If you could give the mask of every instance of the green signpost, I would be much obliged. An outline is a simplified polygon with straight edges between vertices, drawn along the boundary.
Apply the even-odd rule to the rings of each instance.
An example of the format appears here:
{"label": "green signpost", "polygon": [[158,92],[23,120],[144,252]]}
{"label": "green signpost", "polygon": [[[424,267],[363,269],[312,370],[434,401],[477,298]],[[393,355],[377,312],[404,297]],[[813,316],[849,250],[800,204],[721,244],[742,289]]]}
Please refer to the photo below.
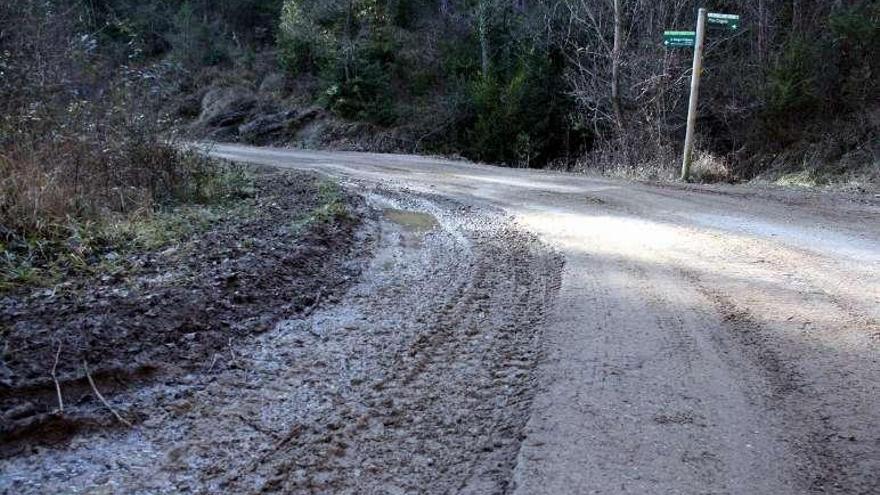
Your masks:
{"label": "green signpost", "polygon": [[668,47],[694,47],[696,43],[696,32],[692,31],[664,31],[664,45]]}
{"label": "green signpost", "polygon": [[663,32],[664,45],[668,48],[694,48],[693,65],[691,77],[691,89],[689,101],[685,141],[683,154],[681,179],[687,181],[689,178],[697,113],[700,78],[702,73],[703,51],[706,37],[707,25],[725,28],[734,31],[739,29],[740,21],[740,16],[734,14],[708,13],[706,8],[699,8],[697,18],[696,31],[667,31]]}
{"label": "green signpost", "polygon": [[712,13],[708,13],[707,21],[710,26],[726,27],[727,28],[734,31],[739,28],[740,20],[740,16],[734,14]]}

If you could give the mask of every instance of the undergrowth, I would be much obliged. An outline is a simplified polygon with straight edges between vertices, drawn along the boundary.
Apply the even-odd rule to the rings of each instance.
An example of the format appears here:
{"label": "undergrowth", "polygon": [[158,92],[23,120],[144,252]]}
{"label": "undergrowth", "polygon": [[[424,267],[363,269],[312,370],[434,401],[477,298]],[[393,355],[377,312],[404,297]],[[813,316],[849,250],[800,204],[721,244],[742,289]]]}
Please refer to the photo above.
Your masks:
{"label": "undergrowth", "polygon": [[328,180],[324,180],[318,186],[318,206],[313,210],[305,214],[291,223],[290,227],[293,232],[301,232],[316,224],[330,224],[351,218],[351,212],[348,210],[343,193],[338,183]]}
{"label": "undergrowth", "polygon": [[336,182],[330,181],[323,181],[319,186],[318,193],[320,202],[320,206],[311,214],[314,220],[322,223],[333,222],[344,218],[348,218],[350,214],[346,206],[341,188]]}
{"label": "undergrowth", "polygon": [[[67,276],[77,274],[112,274],[119,271],[127,253],[154,250],[175,244],[195,233],[207,230],[232,210],[241,209],[237,201],[253,194],[252,177],[243,167],[214,161],[199,155],[194,151],[174,151],[180,163],[199,168],[198,178],[186,186],[188,194],[156,201],[146,194],[141,195],[145,200],[135,208],[113,210],[107,206],[78,212],[73,210],[64,215],[53,215],[54,211],[35,208],[27,212],[29,219],[10,219],[9,196],[4,196],[3,236],[0,240],[0,291],[26,286],[47,286],[57,283]],[[5,181],[13,180],[8,170],[3,170]]]}

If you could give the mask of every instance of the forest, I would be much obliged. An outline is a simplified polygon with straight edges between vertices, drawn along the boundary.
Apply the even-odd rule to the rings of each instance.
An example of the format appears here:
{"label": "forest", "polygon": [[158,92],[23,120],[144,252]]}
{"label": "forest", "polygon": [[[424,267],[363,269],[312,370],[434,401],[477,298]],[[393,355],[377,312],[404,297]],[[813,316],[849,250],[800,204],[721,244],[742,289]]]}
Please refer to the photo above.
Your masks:
{"label": "forest", "polygon": [[444,155],[514,167],[550,168],[654,180],[675,178],[684,133],[693,49],[663,46],[664,30],[692,30],[698,7],[741,16],[738,29],[708,29],[696,141],[695,180],[731,182],[757,180],[804,186],[846,184],[859,188],[877,181],[880,117],[880,2],[861,0],[715,0],[272,0],[8,0],[0,3],[0,170],[3,194],[0,214],[7,239],[64,229],[68,219],[96,219],[108,212],[123,215],[181,201],[206,201],[228,194],[227,174],[169,143],[205,139],[269,144]]}
{"label": "forest", "polygon": [[3,106],[7,130],[30,114],[99,99],[104,105],[133,80],[152,83],[151,103],[157,107],[182,94],[236,81],[257,86],[268,73],[283,73],[283,94],[317,105],[342,118],[388,128],[406,128],[400,149],[458,155],[489,162],[538,168],[552,164],[565,168],[660,167],[673,160],[683,132],[692,50],[663,46],[663,30],[693,30],[697,6],[740,15],[743,21],[737,30],[709,29],[700,113],[702,124],[698,149],[734,179],[750,179],[769,168],[815,169],[837,164],[851,167],[875,157],[863,149],[876,134],[877,67],[880,56],[880,6],[874,1],[668,1],[386,0],[223,0],[219,1],[29,0],[0,6],[3,52]]}
{"label": "forest", "polygon": [[880,0],[0,0],[0,494],[92,493],[349,494],[880,494]]}

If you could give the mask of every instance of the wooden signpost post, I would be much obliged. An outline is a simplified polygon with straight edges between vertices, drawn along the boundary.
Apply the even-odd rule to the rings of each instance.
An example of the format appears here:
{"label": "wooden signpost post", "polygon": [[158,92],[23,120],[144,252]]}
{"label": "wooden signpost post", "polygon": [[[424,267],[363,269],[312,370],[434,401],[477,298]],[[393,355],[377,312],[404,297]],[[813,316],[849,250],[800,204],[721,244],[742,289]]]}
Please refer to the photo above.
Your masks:
{"label": "wooden signpost post", "polygon": [[664,45],[669,48],[693,47],[694,51],[686,133],[682,162],[681,179],[686,182],[689,178],[692,159],[694,136],[697,114],[700,79],[702,73],[703,55],[707,25],[723,27],[736,31],[739,27],[740,19],[738,15],[728,14],[708,13],[705,8],[699,8],[695,31],[664,31]]}
{"label": "wooden signpost post", "polygon": [[690,94],[688,110],[686,133],[683,155],[681,178],[684,182],[689,179],[692,156],[694,135],[697,113],[699,87],[702,70],[702,62],[706,28],[707,10],[701,7],[698,12],[698,16],[696,30],[696,38],[693,61]]}

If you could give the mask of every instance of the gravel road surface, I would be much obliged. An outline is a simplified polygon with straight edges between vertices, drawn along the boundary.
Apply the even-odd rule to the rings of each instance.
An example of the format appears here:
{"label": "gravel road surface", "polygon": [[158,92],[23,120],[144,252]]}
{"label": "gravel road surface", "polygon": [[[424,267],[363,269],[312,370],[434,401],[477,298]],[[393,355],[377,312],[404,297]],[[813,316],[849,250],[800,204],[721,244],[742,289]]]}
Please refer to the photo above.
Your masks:
{"label": "gravel road surface", "polygon": [[[486,381],[486,414],[508,422],[498,440],[461,464],[442,462],[403,448],[396,462],[377,467],[389,474],[383,479],[426,484],[382,485],[383,476],[338,479],[339,469],[329,468],[326,478],[355,493],[447,492],[544,494],[623,493],[880,493],[880,202],[877,198],[739,187],[660,186],[484,166],[413,156],[297,151],[218,144],[211,152],[216,156],[253,163],[320,171],[366,189],[376,184],[405,198],[429,198],[432,204],[456,204],[471,239],[482,229],[492,233],[507,215],[561,254],[565,261],[557,296],[551,299],[553,257],[520,250],[522,285],[502,267],[513,262],[507,249],[485,249],[479,265],[501,272],[487,275],[486,294],[527,287],[520,306],[502,298],[482,309],[484,319],[502,322],[532,319],[534,301],[549,301],[537,335],[542,356],[537,367],[522,365],[536,391],[515,380],[515,389],[530,397],[519,410]],[[532,345],[474,348],[468,339],[432,347],[420,357],[426,370],[436,361],[470,370],[474,352],[527,353],[493,362],[530,362]],[[432,436],[404,398],[402,412],[411,426],[394,431],[419,443]],[[445,313],[424,312],[424,318],[473,318],[474,302],[441,292],[437,297],[465,307]],[[379,442],[359,448],[356,439],[348,441],[355,459],[392,459]],[[409,386],[405,375],[429,387],[433,371],[423,375],[411,370],[387,375],[398,386]],[[438,274],[458,271],[454,257],[431,261]],[[420,308],[426,294],[406,294],[409,307]],[[452,384],[436,388],[454,397],[468,386]],[[276,483],[295,491],[297,479],[284,476]],[[542,281],[534,269],[543,265],[550,277]],[[464,454],[448,447],[437,448],[451,457]],[[392,312],[403,326],[411,315]],[[513,414],[492,413],[492,408],[512,408]],[[477,438],[489,439],[493,434],[477,431]],[[441,435],[440,444],[456,437]]]}

